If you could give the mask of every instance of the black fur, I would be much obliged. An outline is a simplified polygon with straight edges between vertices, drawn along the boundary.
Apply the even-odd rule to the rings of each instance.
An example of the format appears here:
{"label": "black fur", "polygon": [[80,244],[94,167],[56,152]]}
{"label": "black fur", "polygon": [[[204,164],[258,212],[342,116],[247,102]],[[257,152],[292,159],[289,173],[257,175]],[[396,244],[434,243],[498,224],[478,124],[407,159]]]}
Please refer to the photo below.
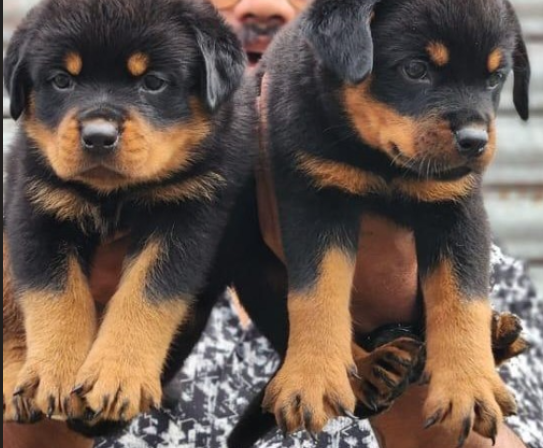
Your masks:
{"label": "black fur", "polygon": [[507,0],[505,2],[516,37],[516,46],[514,54],[513,67],[515,77],[514,82],[514,103],[519,114],[523,120],[528,120],[529,116],[529,87],[531,75],[531,69],[526,44],[523,38],[521,26],[513,7],[510,2]]}
{"label": "black fur", "polygon": [[[314,284],[323,255],[329,247],[339,247],[351,254],[357,251],[357,224],[366,211],[377,212],[415,231],[422,283],[434,271],[440,260],[447,259],[452,263],[461,294],[473,300],[487,296],[488,291],[490,235],[480,189],[484,167],[465,164],[448,168],[438,162],[426,165],[415,161],[409,166],[394,163],[394,158],[382,148],[371,145],[360,136],[350,120],[343,96],[345,86],[362,82],[371,74],[370,97],[402,116],[417,121],[428,115],[438,115],[450,125],[451,132],[474,123],[489,126],[498,109],[503,80],[494,91],[487,88],[488,56],[496,47],[503,50],[500,72],[505,76],[515,70],[515,104],[522,119],[528,118],[529,62],[517,17],[509,3],[502,0],[464,2],[460,4],[452,0],[346,1],[316,0],[303,16],[279,35],[264,59],[257,77],[266,81],[268,143],[289,277],[289,289],[299,290]],[[426,202],[400,194],[348,194],[339,187],[316,188],[312,177],[300,171],[298,163],[300,153],[354,167],[377,176],[388,184],[418,180],[451,181],[474,175],[473,188],[461,199]],[[279,268],[275,273],[283,276],[282,296],[283,312],[271,317],[257,311],[259,298],[241,294],[241,300],[252,313],[252,318],[283,354],[286,349],[286,273]],[[406,62],[415,59],[428,60],[427,45],[433,41],[445,42],[450,54],[450,62],[442,68],[430,66],[431,82],[422,84],[407,80],[402,69]],[[266,415],[258,418],[259,408],[256,401],[229,441],[231,448],[247,448],[271,429],[271,420]],[[376,16],[369,27],[372,11]]]}
{"label": "black fur", "polygon": [[[371,73],[373,65],[373,43],[371,35],[370,21],[374,5],[379,0],[369,1],[345,0],[340,2],[333,0],[320,2],[319,7],[311,8],[301,24],[302,30],[302,36],[306,38],[318,55],[321,62],[341,80],[354,84],[361,82]],[[353,58],[354,53],[359,56]]]}
{"label": "black fur", "polygon": [[[132,242],[128,256],[135,257],[142,251],[150,238],[158,238],[164,246],[164,253],[153,272],[145,294],[152,301],[178,300],[182,296],[193,302],[193,315],[180,330],[178,339],[172,342],[171,354],[165,362],[164,382],[172,378],[200,336],[216,298],[223,292],[233,275],[230,271],[238,251],[234,236],[242,235],[245,242],[251,240],[246,231],[233,232],[241,226],[231,218],[232,209],[246,210],[246,195],[240,195],[243,188],[250,191],[255,152],[253,145],[256,123],[251,82],[240,89],[246,58],[240,44],[214,9],[206,3],[187,0],[47,0],[32,10],[16,33],[8,50],[4,65],[5,84],[11,97],[13,118],[22,120],[9,156],[4,232],[8,238],[15,281],[18,290],[60,291],[66,283],[67,258],[74,254],[86,274],[97,247],[103,240],[121,232],[129,232]],[[61,178],[43,154],[43,150],[27,130],[29,121],[36,122],[54,133],[70,111],[77,110],[79,120],[94,118],[119,121],[122,130],[124,121],[135,110],[151,128],[167,132],[173,127],[190,123],[195,113],[193,99],[202,104],[209,131],[192,151],[198,154],[194,162],[167,175],[133,183],[104,193],[85,181]],[[97,220],[74,216],[64,220],[36,206],[28,186],[37,179],[53,191],[59,190],[73,195],[97,210]],[[212,194],[198,196],[176,202],[144,202],[145,194],[156,188],[174,188],[206,174],[213,174]],[[136,52],[148,54],[153,72],[157,71],[169,81],[163,93],[148,93],[127,73],[127,59]],[[83,61],[83,69],[70,93],[60,91],[51,84],[51,77],[64,70],[65,56],[71,52],[78,53]],[[163,148],[148,148],[151,157]],[[73,424],[87,434],[89,429]],[[84,149],[74,146],[74,154]]]}

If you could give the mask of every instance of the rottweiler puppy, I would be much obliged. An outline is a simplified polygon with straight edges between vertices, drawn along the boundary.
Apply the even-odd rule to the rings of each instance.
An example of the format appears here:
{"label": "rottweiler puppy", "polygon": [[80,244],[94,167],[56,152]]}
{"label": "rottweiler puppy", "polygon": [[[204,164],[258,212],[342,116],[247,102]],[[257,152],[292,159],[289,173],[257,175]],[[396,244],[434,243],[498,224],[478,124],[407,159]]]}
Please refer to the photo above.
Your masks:
{"label": "rottweiler puppy", "polygon": [[[349,308],[356,270],[360,222],[366,212],[379,213],[414,231],[426,317],[427,360],[425,377],[430,381],[426,427],[440,425],[458,435],[458,446],[462,446],[472,430],[494,440],[503,417],[514,413],[517,406],[496,371],[491,341],[492,313],[488,300],[490,233],[481,193],[482,177],[496,150],[496,116],[503,85],[512,70],[515,78],[514,101],[521,118],[528,119],[529,61],[519,22],[510,3],[505,0],[475,0],[463,2],[452,0],[316,0],[303,16],[278,37],[262,65],[264,112],[271,182],[277,202],[280,237],[268,240],[281,242],[288,272],[288,307],[290,333],[284,365],[268,387],[264,405],[288,433],[301,429],[319,433],[329,419],[355,410],[355,397],[371,406],[373,391],[350,386],[358,366],[370,355],[359,347],[352,351],[352,323]],[[391,385],[397,384],[397,376],[386,361],[367,371]],[[357,374],[364,380],[365,369]]]}
{"label": "rottweiler puppy", "polygon": [[[194,312],[208,313],[212,305],[199,299],[213,275],[216,254],[236,197],[252,167],[250,145],[254,131],[252,103],[245,103],[236,92],[243,75],[246,58],[240,44],[213,8],[206,3],[181,0],[47,0],[32,10],[13,37],[4,65],[5,82],[11,98],[11,112],[20,125],[9,158],[4,231],[4,329],[12,330],[4,338],[4,420],[31,421],[42,415],[125,421],[161,403],[161,380],[170,348],[176,363],[196,339],[206,321]],[[88,280],[93,254],[104,240],[126,232],[131,240],[119,287],[104,315],[100,327]],[[183,329],[198,329],[186,336]]]}

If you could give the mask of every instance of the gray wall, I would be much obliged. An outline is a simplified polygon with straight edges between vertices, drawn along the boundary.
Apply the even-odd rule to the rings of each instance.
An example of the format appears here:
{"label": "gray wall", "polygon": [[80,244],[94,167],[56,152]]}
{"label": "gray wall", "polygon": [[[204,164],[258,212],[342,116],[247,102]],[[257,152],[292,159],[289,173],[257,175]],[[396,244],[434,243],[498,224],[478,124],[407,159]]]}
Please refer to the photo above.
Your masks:
{"label": "gray wall", "polygon": [[[532,105],[532,118],[528,124],[523,124],[515,114],[511,100],[510,85],[504,96],[504,101],[499,123],[499,155],[486,180],[486,201],[495,235],[507,252],[530,262],[532,275],[543,292],[543,0],[513,0],[522,21],[527,38],[533,67],[533,80],[531,93]],[[3,7],[4,17],[4,45],[9,38],[10,31],[23,10],[37,2],[34,0],[6,0]],[[11,121],[4,119],[4,152],[15,127]],[[4,98],[4,117],[6,117],[6,102]]]}

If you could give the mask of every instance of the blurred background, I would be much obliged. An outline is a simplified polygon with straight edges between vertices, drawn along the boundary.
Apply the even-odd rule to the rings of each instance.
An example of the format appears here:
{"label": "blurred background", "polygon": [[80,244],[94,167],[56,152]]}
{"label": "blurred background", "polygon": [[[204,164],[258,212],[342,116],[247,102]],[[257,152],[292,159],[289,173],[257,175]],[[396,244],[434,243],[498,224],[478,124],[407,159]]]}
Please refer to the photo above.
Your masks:
{"label": "blurred background", "polygon": [[[531,92],[531,118],[528,124],[523,123],[516,115],[512,102],[511,84],[504,93],[502,109],[499,121],[499,146],[498,157],[487,176],[485,189],[486,201],[496,239],[507,252],[529,262],[532,276],[541,292],[543,288],[543,0],[512,0],[522,21],[531,57],[533,74]],[[4,51],[15,26],[24,13],[39,0],[3,0],[3,45]],[[4,157],[15,126],[9,118],[9,104],[4,91],[3,108],[3,141]]]}

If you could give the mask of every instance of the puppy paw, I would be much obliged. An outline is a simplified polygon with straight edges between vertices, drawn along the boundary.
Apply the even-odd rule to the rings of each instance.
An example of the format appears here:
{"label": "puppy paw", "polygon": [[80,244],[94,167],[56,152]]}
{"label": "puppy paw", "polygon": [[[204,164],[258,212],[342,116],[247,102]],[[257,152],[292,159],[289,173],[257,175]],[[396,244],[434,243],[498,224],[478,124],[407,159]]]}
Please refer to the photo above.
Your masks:
{"label": "puppy paw", "polygon": [[159,407],[162,399],[162,389],[160,379],[160,372],[152,372],[143,365],[138,369],[136,363],[122,357],[111,359],[91,356],[80,371],[77,377],[77,385],[73,392],[77,396],[84,398],[87,405],[86,420],[95,423],[99,421],[124,422],[130,421],[139,415]]}
{"label": "puppy paw", "polygon": [[67,357],[63,363],[55,361],[28,359],[19,373],[14,391],[14,408],[22,413],[31,413],[31,420],[34,420],[38,413],[45,415],[50,418],[54,416],[64,419],[69,418],[77,418],[81,416],[84,408],[82,402],[71,394],[75,384],[75,378],[80,362]]}
{"label": "puppy paw", "polygon": [[36,408],[32,399],[27,399],[23,397],[19,398],[14,396],[17,386],[18,377],[24,366],[24,354],[14,350],[7,350],[4,346],[3,386],[3,419],[4,423],[14,422],[19,424],[34,423],[40,420],[43,416],[41,412]]}
{"label": "puppy paw", "polygon": [[413,380],[415,375],[424,361],[424,344],[418,340],[407,337],[403,337],[377,348],[369,354],[365,352],[355,350],[355,360],[358,370],[358,376],[352,380],[352,386],[359,403],[357,410],[357,415],[366,418],[379,413],[387,409],[402,395]]}
{"label": "puppy paw", "polygon": [[356,371],[353,363],[342,359],[331,359],[323,357],[323,359],[311,359],[311,363],[305,362],[301,359],[288,360],[267,388],[266,395],[263,404],[264,409],[274,414],[278,424],[285,434],[289,434],[305,429],[314,437],[323,430],[329,420],[337,417],[353,415],[356,400],[350,384],[350,374]]}
{"label": "puppy paw", "polygon": [[456,374],[453,370],[429,373],[430,383],[429,395],[425,407],[426,422],[425,427],[430,428],[436,425],[440,425],[458,440],[457,447],[462,448],[472,431],[495,442],[500,425],[506,416],[516,415],[516,406],[515,399],[505,386],[498,374],[492,370],[487,372],[483,371],[476,375],[464,375],[457,373],[462,369],[457,369]]}
{"label": "puppy paw", "polygon": [[492,323],[492,342],[494,357],[497,365],[500,365],[509,360],[520,355],[525,352],[530,348],[530,344],[522,337],[523,327],[522,323],[519,317],[509,313],[494,313]]}

